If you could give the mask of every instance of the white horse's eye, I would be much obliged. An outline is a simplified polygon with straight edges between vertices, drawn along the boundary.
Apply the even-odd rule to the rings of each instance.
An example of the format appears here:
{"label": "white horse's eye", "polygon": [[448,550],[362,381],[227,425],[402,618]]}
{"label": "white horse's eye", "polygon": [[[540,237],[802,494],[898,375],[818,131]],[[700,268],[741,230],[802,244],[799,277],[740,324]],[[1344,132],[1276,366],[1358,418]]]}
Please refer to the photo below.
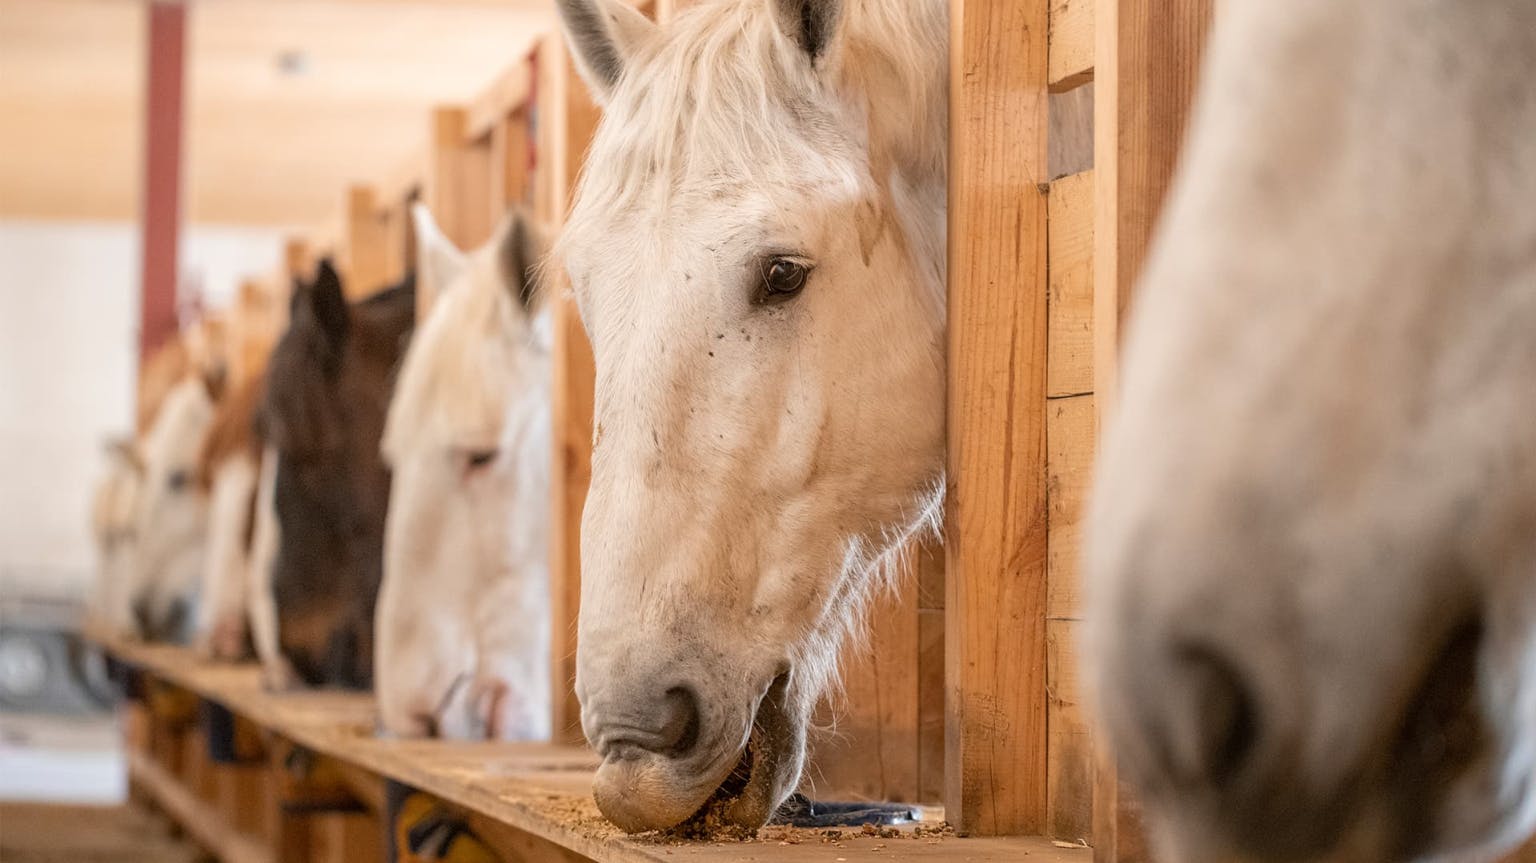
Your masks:
{"label": "white horse's eye", "polygon": [[789,258],[775,257],[765,260],[762,269],[762,283],[758,302],[764,304],[784,301],[798,295],[805,285],[810,269],[806,264]]}
{"label": "white horse's eye", "polygon": [[180,492],[186,489],[191,483],[192,478],[190,470],[178,470],[171,473],[167,480],[167,486],[171,492]]}
{"label": "white horse's eye", "polygon": [[485,450],[470,450],[462,453],[466,473],[471,473],[489,466],[496,458],[499,453],[498,449],[487,449]]}

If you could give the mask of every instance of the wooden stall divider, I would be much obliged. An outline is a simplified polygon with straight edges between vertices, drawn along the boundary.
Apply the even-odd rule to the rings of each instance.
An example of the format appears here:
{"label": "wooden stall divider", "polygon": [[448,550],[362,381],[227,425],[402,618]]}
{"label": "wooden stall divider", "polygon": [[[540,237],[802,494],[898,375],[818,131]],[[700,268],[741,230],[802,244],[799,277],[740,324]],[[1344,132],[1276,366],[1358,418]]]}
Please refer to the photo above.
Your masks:
{"label": "wooden stall divider", "polygon": [[949,232],[948,505],[946,516],[946,816],[962,835],[1041,834],[1047,823],[1046,601],[1047,597],[1046,360],[1047,0],[952,0]]}
{"label": "wooden stall divider", "polygon": [[[1206,34],[1214,12],[1215,0],[1121,0],[1099,3],[1095,23],[1095,172],[1093,293],[1094,386],[1097,425],[1101,428],[1114,403],[1121,323],[1129,307],[1135,281],[1144,260],[1157,213],[1172,177],[1191,107]],[[1112,757],[1100,756],[1094,787],[1095,860],[1104,863],[1140,863],[1151,859],[1142,830],[1139,806],[1120,783]]]}
{"label": "wooden stall divider", "polygon": [[385,225],[379,217],[380,204],[377,193],[371,185],[352,185],[346,192],[344,215],[344,230],[341,253],[345,287],[350,298],[360,298],[370,296],[391,283],[388,277],[389,262],[388,237]]}
{"label": "wooden stall divider", "polygon": [[[556,742],[581,742],[580,707],[574,693],[577,615],[580,598],[580,521],[591,473],[594,359],[563,272],[551,274],[554,328],[552,405],[553,439],[550,584],[551,610],[553,713],[552,729]],[[584,154],[598,119],[598,112],[576,75],[561,38],[551,35],[539,44],[536,66],[537,162],[536,215],[550,230],[557,230],[564,222]]]}

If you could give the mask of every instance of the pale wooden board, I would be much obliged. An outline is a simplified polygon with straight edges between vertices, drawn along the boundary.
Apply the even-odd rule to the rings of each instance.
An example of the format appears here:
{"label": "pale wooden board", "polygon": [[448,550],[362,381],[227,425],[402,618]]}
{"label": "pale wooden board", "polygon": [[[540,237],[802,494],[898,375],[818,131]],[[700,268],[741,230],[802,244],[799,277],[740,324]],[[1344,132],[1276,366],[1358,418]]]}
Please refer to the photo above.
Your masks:
{"label": "pale wooden board", "polygon": [[1038,838],[974,839],[881,839],[862,836],[824,843],[815,835],[800,844],[780,845],[778,841],[669,843],[643,837],[626,837],[601,818],[590,798],[590,782],[596,759],[587,749],[551,744],[456,743],[432,740],[391,740],[372,737],[374,708],[369,695],[331,692],[268,693],[262,690],[256,666],[205,663],[187,649],[124,642],[92,634],[92,639],[117,658],[216,703],[315,752],[430,793],[446,801],[597,860],[630,863],[690,859],[720,863],[761,860],[836,863],[838,857],[927,861],[971,861],[1038,860],[1044,863],[1087,863],[1089,850],[1061,848]]}
{"label": "pale wooden board", "polygon": [[1093,203],[1094,181],[1092,171],[1061,178],[1051,183],[1048,208],[1049,258],[1049,333],[1047,394],[1052,398],[1091,393],[1094,385],[1093,292]]}
{"label": "pale wooden board", "polygon": [[[1126,0],[1096,4],[1095,35],[1094,393],[1100,428],[1113,409],[1121,330],[1158,212],[1176,163],[1200,65],[1205,35],[1214,12],[1215,0]],[[1096,860],[1135,863],[1149,860],[1138,803],[1118,781],[1114,759],[1102,758],[1095,775],[1094,836]]]}
{"label": "pale wooden board", "polygon": [[1050,490],[1050,532],[1048,552],[1049,588],[1047,598],[1047,616],[1054,620],[1075,620],[1081,616],[1081,592],[1078,573],[1081,549],[1080,525],[1090,486],[1095,450],[1096,401],[1093,394],[1050,400],[1046,407],[1048,434],[1048,479]]}
{"label": "pale wooden board", "polygon": [[987,835],[1040,832],[1046,826],[1046,549],[1045,422],[1047,322],[1046,247],[1047,111],[1046,68],[1047,3],[1043,0],[953,0],[951,7],[951,126],[949,221],[948,509],[946,515],[947,814],[964,832]]}
{"label": "pale wooden board", "polygon": [[1092,841],[1095,752],[1079,689],[1077,639],[1081,606],[1079,578],[1080,536],[1079,527],[1090,484],[1095,450],[1095,397],[1090,394],[1050,400],[1047,405],[1048,468],[1050,501],[1047,686],[1050,693],[1048,754],[1049,792],[1048,836]]}
{"label": "pale wooden board", "polygon": [[1068,90],[1092,80],[1094,73],[1094,38],[1095,0],[1050,0],[1049,86],[1054,92]]}
{"label": "pale wooden board", "polygon": [[[574,693],[577,623],[580,595],[580,527],[591,471],[595,362],[563,272],[552,273],[554,326],[552,412],[554,425],[551,482],[551,562],[553,723],[556,739],[569,742],[581,740],[580,707]],[[560,40],[550,37],[538,47],[538,182],[542,187],[536,199],[539,219],[552,230],[563,225],[583,157],[598,120],[598,111],[575,72]]]}

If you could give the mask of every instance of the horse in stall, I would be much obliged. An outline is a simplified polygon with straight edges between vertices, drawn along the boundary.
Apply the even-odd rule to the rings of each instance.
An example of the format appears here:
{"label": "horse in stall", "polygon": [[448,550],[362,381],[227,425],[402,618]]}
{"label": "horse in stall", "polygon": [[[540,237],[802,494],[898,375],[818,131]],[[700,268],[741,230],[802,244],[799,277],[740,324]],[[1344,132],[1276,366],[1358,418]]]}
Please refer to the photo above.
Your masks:
{"label": "horse in stall", "polygon": [[384,576],[376,616],[375,686],[384,732],[404,736],[515,740],[548,739],[550,698],[548,550],[549,461],[551,449],[549,321],[539,310],[536,267],[546,253],[541,231],[521,212],[508,213],[487,246],[467,256],[442,234],[422,204],[414,207],[418,281],[435,301],[405,356],[385,426],[383,452],[393,475],[385,534]]}
{"label": "horse in stall", "polygon": [[261,447],[256,431],[257,415],[265,394],[265,373],[256,373],[234,388],[219,406],[204,441],[199,459],[198,478],[209,501],[207,536],[198,610],[195,619],[194,648],[209,658],[234,661],[246,658],[250,653],[246,604],[254,544],[258,472]]}
{"label": "horse in stall", "polygon": [[289,326],[269,358],[266,395],[258,419],[266,446],[258,510],[270,507],[275,516],[269,568],[261,547],[257,548],[259,597],[252,597],[253,634],[270,683],[283,682],[290,672],[309,685],[368,689],[372,679],[375,602],[382,574],[383,532],[391,477],[378,451],[395,372],[414,324],[415,291],[412,278],[350,305],[344,297],[340,278],[328,261],[321,261],[314,282],[295,285]]}
{"label": "horse in stall", "polygon": [[584,512],[577,690],[585,733],[603,759],[593,790],[604,815],[629,832],[671,827],[709,808],[724,823],[757,827],[772,815],[800,781],[811,710],[834,677],[839,648],[890,569],[882,564],[938,521],[945,482],[945,298],[948,4],[942,0],[717,0],[690,5],[664,31],[620,0],[559,0],[560,13],[580,71],[603,110],[568,226],[558,243],[597,362],[592,483]]}
{"label": "horse in stall", "polygon": [[129,602],[138,635],[149,640],[186,641],[191,635],[195,599],[204,557],[208,500],[197,482],[198,456],[205,436],[211,424],[220,394],[222,372],[211,375],[194,374],[169,389],[140,446],[143,468],[136,501],[133,562],[129,576]]}
{"label": "horse in stall", "polygon": [[97,573],[89,603],[89,615],[94,624],[116,634],[126,634],[134,630],[130,593],[138,497],[141,491],[143,466],[132,439],[109,441],[105,448],[106,468],[96,488],[92,505],[92,530],[97,552]]}
{"label": "horse in stall", "polygon": [[1526,1],[1233,0],[1219,7],[1187,145],[1140,284],[1124,349],[1120,399],[1106,433],[1086,544],[1090,679],[1122,772],[1143,794],[1163,859],[1182,861],[1378,861],[1491,859],[1536,828],[1536,176],[1536,8]]}

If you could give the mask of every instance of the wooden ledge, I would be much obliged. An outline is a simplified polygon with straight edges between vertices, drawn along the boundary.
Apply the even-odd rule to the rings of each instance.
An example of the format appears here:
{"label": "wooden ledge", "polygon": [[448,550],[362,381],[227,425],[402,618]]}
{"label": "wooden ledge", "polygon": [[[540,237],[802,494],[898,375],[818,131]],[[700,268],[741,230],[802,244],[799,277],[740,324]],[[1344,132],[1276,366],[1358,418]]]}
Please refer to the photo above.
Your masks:
{"label": "wooden ledge", "polygon": [[[468,743],[433,740],[382,739],[374,736],[375,710],[370,695],[329,691],[270,693],[263,690],[257,666],[207,662],[185,648],[124,641],[88,631],[87,637],[120,661],[215,703],[291,742],[356,769],[421,790],[469,813],[473,823],[502,825],[535,836],[590,859],[618,863],[658,863],[682,859],[722,863],[781,861],[788,863],[838,863],[839,858],[889,859],[917,861],[1015,861],[1026,859],[1043,863],[1088,863],[1090,849],[1062,847],[1040,838],[877,837],[851,829],[834,839],[823,831],[766,828],[759,840],[685,842],[624,834],[603,819],[592,801],[591,782],[598,760],[587,748],[543,743]],[[160,787],[174,781],[145,757],[135,757],[135,774]],[[241,848],[225,859],[253,859]],[[186,811],[187,818],[204,819],[207,813]],[[167,806],[180,821],[184,815],[173,805]],[[214,848],[216,835],[201,838]],[[177,800],[174,789],[162,799]]]}

